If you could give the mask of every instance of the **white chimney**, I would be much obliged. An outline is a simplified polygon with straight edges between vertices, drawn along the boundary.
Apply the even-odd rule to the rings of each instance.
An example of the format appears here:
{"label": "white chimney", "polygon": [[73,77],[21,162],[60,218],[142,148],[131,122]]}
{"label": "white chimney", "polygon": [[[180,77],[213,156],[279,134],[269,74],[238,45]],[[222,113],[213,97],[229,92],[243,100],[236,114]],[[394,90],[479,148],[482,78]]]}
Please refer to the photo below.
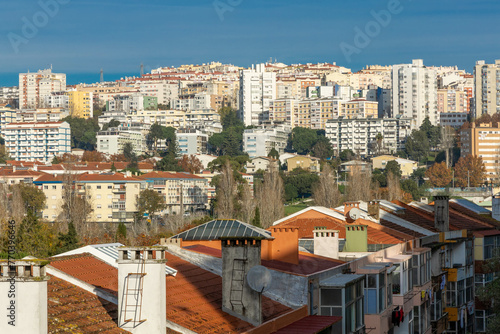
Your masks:
{"label": "white chimney", "polygon": [[325,228],[317,228],[313,230],[314,240],[314,254],[317,255],[337,259],[339,258],[339,230],[328,230]]}
{"label": "white chimney", "polygon": [[134,334],[164,333],[166,330],[166,292],[165,253],[164,248],[158,247],[124,247],[119,248],[118,267],[118,326]]}
{"label": "white chimney", "polygon": [[46,274],[45,266],[49,261],[31,260],[6,260],[0,262],[0,308],[4,314],[2,321],[0,321],[0,333],[4,334],[17,333],[29,333],[44,334],[48,333],[47,292],[47,282],[49,278]]}

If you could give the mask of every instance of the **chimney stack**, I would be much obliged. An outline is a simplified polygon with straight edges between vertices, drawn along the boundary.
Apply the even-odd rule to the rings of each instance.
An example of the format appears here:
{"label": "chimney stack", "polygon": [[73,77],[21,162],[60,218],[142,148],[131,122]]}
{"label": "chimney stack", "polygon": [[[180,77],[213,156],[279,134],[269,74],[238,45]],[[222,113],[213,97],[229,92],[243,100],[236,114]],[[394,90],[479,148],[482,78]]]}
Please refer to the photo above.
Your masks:
{"label": "chimney stack", "polygon": [[339,230],[328,230],[323,227],[317,227],[313,230],[314,240],[314,254],[317,255],[337,259],[339,258]]}
{"label": "chimney stack", "polygon": [[367,231],[368,225],[346,225],[346,240],[344,248],[344,252],[367,252]]}
{"label": "chimney stack", "polygon": [[166,301],[165,250],[161,247],[122,247],[118,249],[119,255],[117,262],[118,264],[118,326],[134,334],[164,333],[166,329]]}
{"label": "chimney stack", "polygon": [[494,195],[492,198],[492,218],[498,220],[496,221],[500,221],[500,196],[498,195]]}
{"label": "chimney stack", "polygon": [[222,255],[222,310],[227,313],[245,321],[250,323],[255,326],[262,324],[262,307],[261,294],[251,289],[247,281],[247,274],[249,270],[255,266],[260,265],[261,261],[261,240],[249,238],[239,238],[237,239],[222,239],[221,243]]}
{"label": "chimney stack", "polygon": [[368,202],[368,215],[370,216],[378,221],[380,220],[380,201],[376,200],[374,200]]}
{"label": "chimney stack", "polygon": [[49,278],[46,274],[45,266],[50,262],[33,259],[27,260],[11,260],[0,261],[0,308],[5,315],[0,323],[0,333],[27,333],[46,334],[48,330],[47,291],[47,282]]}
{"label": "chimney stack", "polygon": [[444,196],[434,196],[434,216],[435,228],[442,232],[446,232],[449,231],[449,196],[442,195]]}

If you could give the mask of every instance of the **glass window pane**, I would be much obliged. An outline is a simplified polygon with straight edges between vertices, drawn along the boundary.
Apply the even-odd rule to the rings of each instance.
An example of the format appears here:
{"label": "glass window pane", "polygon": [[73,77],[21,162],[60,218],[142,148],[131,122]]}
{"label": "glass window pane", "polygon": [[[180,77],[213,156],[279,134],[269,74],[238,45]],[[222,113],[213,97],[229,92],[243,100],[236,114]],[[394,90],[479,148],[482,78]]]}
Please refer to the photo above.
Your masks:
{"label": "glass window pane", "polygon": [[377,310],[376,291],[375,289],[368,289],[365,291],[365,295],[366,303],[365,302],[366,309],[366,313],[369,314],[378,314]]}
{"label": "glass window pane", "polygon": [[321,302],[322,306],[342,306],[341,293],[341,289],[321,289]]}

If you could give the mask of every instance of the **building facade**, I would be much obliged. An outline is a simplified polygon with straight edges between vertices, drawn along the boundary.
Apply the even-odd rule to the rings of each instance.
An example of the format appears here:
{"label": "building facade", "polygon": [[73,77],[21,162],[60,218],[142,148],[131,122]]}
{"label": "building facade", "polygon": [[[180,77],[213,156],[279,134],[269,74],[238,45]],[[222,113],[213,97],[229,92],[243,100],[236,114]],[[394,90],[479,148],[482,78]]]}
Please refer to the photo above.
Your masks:
{"label": "building facade", "polygon": [[66,74],[58,73],[53,73],[51,68],[32,73],[19,73],[19,108],[22,109],[42,107],[43,102],[46,96],[50,95],[53,92],[66,91]]}
{"label": "building facade", "polygon": [[66,122],[25,122],[19,123],[10,123],[5,125],[5,144],[11,158],[15,160],[49,162],[55,157],[71,152],[71,132],[70,125]]}
{"label": "building facade", "polygon": [[482,60],[476,62],[474,69],[474,79],[475,101],[475,111],[476,117],[480,117],[483,114],[488,114],[492,115],[500,111],[500,91],[497,89],[500,82],[500,60],[496,60],[494,64],[487,64]]}
{"label": "building facade", "polygon": [[245,129],[243,135],[243,151],[247,153],[250,157],[267,156],[273,148],[277,150],[279,154],[283,154],[287,143],[288,135],[290,131],[289,127],[278,126],[270,129],[259,128],[261,129]]}
{"label": "building facade", "polygon": [[240,80],[239,116],[243,121],[245,126],[254,125],[259,125],[262,118],[262,114],[268,111],[271,100],[276,99],[276,73],[272,72],[266,72],[264,64],[258,64],[250,69],[241,71]]}
{"label": "building facade", "polygon": [[[330,141],[336,156],[345,150],[350,150],[362,157],[366,157],[382,153],[393,153],[404,148],[407,136],[411,135],[411,129],[412,119],[408,118],[375,118],[353,119],[338,118],[330,120],[326,123],[326,136]],[[382,137],[382,141],[376,140],[379,133]]]}
{"label": "building facade", "polygon": [[393,116],[399,115],[412,119],[412,129],[418,129],[426,117],[430,119],[431,124],[438,125],[437,96],[437,76],[435,71],[424,66],[423,60],[418,59],[409,64],[394,65],[392,73],[392,85],[393,89],[392,100],[393,108],[392,106]]}

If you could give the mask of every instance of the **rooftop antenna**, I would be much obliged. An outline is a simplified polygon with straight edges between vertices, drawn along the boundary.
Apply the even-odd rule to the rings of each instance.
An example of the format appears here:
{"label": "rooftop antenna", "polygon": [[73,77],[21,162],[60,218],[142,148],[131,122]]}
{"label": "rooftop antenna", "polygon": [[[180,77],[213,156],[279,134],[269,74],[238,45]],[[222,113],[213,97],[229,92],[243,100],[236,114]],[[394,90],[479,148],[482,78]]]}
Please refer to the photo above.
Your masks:
{"label": "rooftop antenna", "polygon": [[103,73],[103,69],[101,67],[100,74],[100,82],[103,83],[104,81]]}
{"label": "rooftop antenna", "polygon": [[142,77],[144,74],[144,67],[143,63],[141,63],[140,68],[140,76]]}

